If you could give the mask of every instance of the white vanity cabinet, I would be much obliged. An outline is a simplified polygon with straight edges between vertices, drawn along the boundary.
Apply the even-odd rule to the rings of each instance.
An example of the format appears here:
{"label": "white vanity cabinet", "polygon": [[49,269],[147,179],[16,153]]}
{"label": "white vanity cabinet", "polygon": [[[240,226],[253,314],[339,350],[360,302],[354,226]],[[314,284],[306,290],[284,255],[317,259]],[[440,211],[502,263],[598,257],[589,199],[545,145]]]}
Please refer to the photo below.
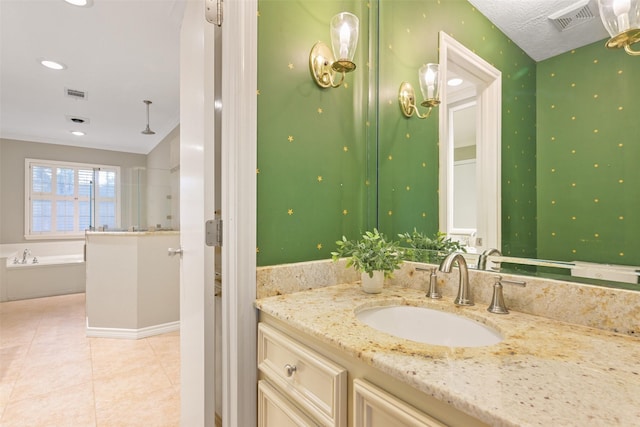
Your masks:
{"label": "white vanity cabinet", "polygon": [[259,386],[259,420],[258,425],[265,427],[297,426],[316,425],[336,427],[347,427],[347,370],[276,329],[261,322],[258,329],[258,367],[263,377]]}
{"label": "white vanity cabinet", "polygon": [[369,427],[434,427],[455,426],[474,427],[487,425],[442,402],[388,376],[380,371],[269,316],[262,314],[258,329],[258,366],[260,373],[258,388],[258,427],[314,426]]}

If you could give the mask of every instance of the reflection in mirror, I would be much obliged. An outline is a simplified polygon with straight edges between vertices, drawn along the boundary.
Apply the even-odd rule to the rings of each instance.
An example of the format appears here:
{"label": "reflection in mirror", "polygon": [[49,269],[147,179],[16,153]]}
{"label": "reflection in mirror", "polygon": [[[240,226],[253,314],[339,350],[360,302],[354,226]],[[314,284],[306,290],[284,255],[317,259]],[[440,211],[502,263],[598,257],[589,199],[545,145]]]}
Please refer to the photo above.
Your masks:
{"label": "reflection in mirror", "polygon": [[[477,232],[477,223],[476,172],[476,102],[473,98],[454,104],[450,104],[449,113],[450,126],[451,130],[448,149],[453,150],[452,163],[448,166],[452,168],[451,184],[452,195],[449,199],[452,206],[447,210],[450,217],[450,227],[447,233],[456,236],[460,235],[475,236]],[[476,244],[468,239],[464,243],[470,246]]]}
{"label": "reflection in mirror", "polygon": [[501,225],[500,220],[500,158],[501,136],[500,128],[501,94],[501,72],[448,35],[440,32],[440,62],[445,82],[454,79],[463,80],[459,86],[444,85],[440,114],[440,229],[446,232],[447,236],[459,241],[466,246],[468,252],[481,252],[489,248],[500,248]]}
{"label": "reflection in mirror", "polygon": [[[446,206],[441,199],[447,186],[439,159],[446,137],[441,133],[448,128],[430,121],[405,120],[397,109],[397,82],[410,78],[421,64],[438,60],[444,75],[443,56],[451,52],[444,43],[437,44],[439,31],[450,35],[501,73],[501,108],[496,121],[498,139],[502,139],[494,160],[501,171],[492,182],[499,183],[496,191],[499,238],[495,244],[488,244],[478,232],[485,248],[476,251],[476,256],[491,246],[515,260],[559,260],[557,264],[598,263],[598,269],[617,270],[611,264],[640,265],[638,206],[640,198],[640,170],[637,166],[640,147],[635,141],[640,131],[637,102],[640,89],[634,78],[640,71],[640,61],[619,51],[606,50],[602,40],[537,62],[475,7],[475,1],[417,1],[379,0],[378,5],[379,31],[371,33],[377,65],[377,139],[370,145],[376,148],[377,217],[375,223],[381,231],[393,236],[415,229],[431,236],[439,230],[446,232]],[[502,272],[522,272],[568,280],[581,269],[501,262]],[[443,85],[439,115],[443,119],[448,86]],[[627,286],[614,279],[594,279],[608,282],[609,286]],[[478,212],[487,211],[479,205],[483,199],[478,201]],[[588,281],[576,276],[575,281]],[[478,157],[483,149],[477,146]]]}

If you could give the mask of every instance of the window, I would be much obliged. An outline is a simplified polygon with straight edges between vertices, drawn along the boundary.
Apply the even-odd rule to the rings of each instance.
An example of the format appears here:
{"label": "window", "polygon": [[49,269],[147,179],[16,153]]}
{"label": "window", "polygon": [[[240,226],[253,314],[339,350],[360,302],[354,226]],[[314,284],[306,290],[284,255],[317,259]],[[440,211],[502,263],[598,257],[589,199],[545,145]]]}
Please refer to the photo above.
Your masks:
{"label": "window", "polygon": [[30,159],[26,159],[25,164],[26,175],[25,238],[60,238],[71,237],[76,238],[83,235],[84,231],[93,227],[117,228],[120,222],[119,213],[119,178],[120,172],[119,167],[87,164],[81,164]]}

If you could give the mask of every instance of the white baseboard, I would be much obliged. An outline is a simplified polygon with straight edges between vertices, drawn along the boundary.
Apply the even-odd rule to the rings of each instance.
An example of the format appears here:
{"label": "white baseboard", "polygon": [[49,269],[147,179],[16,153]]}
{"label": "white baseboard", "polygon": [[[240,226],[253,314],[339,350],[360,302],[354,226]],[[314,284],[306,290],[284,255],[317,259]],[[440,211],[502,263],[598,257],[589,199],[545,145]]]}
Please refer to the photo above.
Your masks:
{"label": "white baseboard", "polygon": [[139,339],[180,330],[180,321],[171,322],[147,327],[139,329],[109,328],[93,327],[89,327],[87,318],[86,336],[90,337],[128,339]]}

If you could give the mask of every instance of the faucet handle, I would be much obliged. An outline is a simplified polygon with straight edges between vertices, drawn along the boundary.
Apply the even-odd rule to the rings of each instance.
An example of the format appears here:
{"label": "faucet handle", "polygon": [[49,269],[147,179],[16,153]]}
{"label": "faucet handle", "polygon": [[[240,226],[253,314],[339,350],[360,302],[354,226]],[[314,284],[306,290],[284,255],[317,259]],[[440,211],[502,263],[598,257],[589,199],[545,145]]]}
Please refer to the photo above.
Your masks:
{"label": "faucet handle", "polygon": [[437,268],[428,268],[416,267],[416,271],[430,271],[430,277],[429,288],[428,292],[426,296],[432,299],[441,299],[442,297],[437,288]]}
{"label": "faucet handle", "polygon": [[488,311],[495,314],[508,314],[509,312],[505,304],[503,296],[503,289],[502,282],[524,287],[526,286],[526,282],[522,281],[517,281],[502,279],[502,276],[495,276],[495,280],[492,300],[487,310]]}

